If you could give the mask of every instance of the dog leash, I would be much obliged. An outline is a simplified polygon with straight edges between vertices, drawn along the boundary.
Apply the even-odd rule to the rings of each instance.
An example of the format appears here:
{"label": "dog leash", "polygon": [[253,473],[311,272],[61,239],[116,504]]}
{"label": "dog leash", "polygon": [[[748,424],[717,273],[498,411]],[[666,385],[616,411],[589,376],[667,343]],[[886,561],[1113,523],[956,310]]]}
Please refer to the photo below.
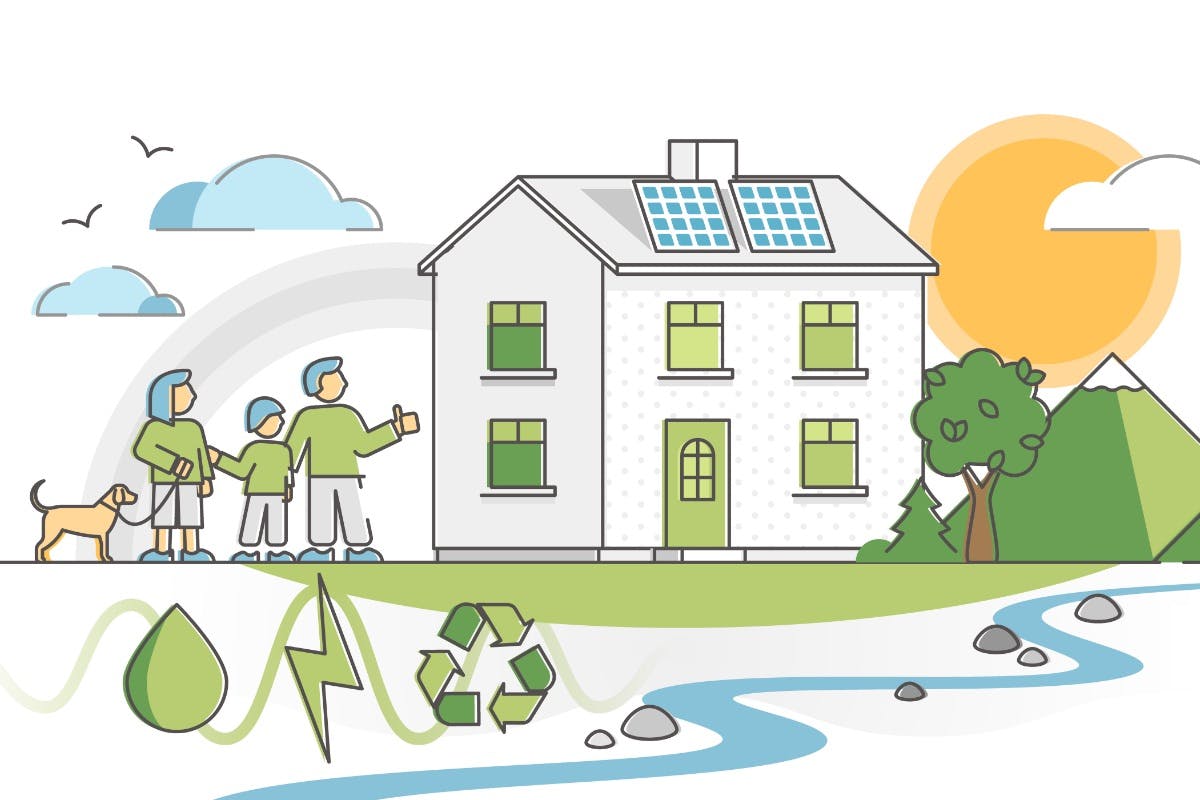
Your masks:
{"label": "dog leash", "polygon": [[150,521],[167,503],[171,499],[179,485],[177,479],[170,484],[168,489],[160,502],[145,518],[138,520],[131,520],[125,517],[118,505],[117,512],[117,516],[126,524],[133,527],[138,527]]}

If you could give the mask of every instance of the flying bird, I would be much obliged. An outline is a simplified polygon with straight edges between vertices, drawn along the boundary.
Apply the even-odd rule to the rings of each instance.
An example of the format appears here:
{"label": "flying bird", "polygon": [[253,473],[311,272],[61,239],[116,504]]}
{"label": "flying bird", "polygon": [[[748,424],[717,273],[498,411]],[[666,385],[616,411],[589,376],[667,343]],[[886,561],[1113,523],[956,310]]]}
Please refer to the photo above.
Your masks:
{"label": "flying bird", "polygon": [[168,146],[160,146],[152,149],[148,147],[144,141],[136,135],[132,135],[130,138],[139,144],[145,153],[146,158],[149,158],[160,151],[173,152],[175,148]]}
{"label": "flying bird", "polygon": [[90,228],[92,218],[96,211],[102,207],[102,204],[96,204],[88,213],[83,220],[71,218],[60,221],[62,225],[73,224],[77,224],[86,228]]}

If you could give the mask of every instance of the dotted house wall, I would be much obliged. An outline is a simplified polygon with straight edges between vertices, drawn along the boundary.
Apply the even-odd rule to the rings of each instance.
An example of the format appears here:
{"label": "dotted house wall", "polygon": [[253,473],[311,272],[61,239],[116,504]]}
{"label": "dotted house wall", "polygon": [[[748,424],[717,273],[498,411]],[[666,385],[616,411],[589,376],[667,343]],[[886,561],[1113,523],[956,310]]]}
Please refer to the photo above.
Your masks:
{"label": "dotted house wall", "polygon": [[[921,277],[607,277],[605,281],[605,547],[662,547],[662,420],[676,418],[730,418],[731,546],[750,548],[811,548],[858,547],[869,539],[892,535],[887,531],[900,512],[898,504],[922,469],[920,442],[910,429],[909,413],[920,397],[924,321]],[[736,370],[733,381],[660,381],[665,371],[665,313],[667,301],[711,301],[724,300],[725,367]],[[813,417],[859,419],[859,483],[870,487],[865,498],[792,498],[799,488],[800,420]],[[859,302],[859,366],[870,370],[869,380],[793,381],[800,368],[800,304],[811,300]]]}

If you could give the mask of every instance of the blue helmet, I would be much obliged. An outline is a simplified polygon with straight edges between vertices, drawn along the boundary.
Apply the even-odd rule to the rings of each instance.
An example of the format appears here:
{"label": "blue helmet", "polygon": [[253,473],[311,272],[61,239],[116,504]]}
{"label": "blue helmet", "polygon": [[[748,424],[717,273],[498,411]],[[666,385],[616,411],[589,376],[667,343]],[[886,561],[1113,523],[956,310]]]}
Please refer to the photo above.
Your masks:
{"label": "blue helmet", "polygon": [[320,377],[337,372],[342,367],[342,359],[338,357],[327,357],[312,362],[306,366],[303,372],[302,380],[305,393],[309,396],[315,396],[320,390]]}
{"label": "blue helmet", "polygon": [[268,417],[284,413],[284,407],[274,398],[264,396],[255,398],[247,405],[245,415],[245,426],[247,432],[255,432]]}

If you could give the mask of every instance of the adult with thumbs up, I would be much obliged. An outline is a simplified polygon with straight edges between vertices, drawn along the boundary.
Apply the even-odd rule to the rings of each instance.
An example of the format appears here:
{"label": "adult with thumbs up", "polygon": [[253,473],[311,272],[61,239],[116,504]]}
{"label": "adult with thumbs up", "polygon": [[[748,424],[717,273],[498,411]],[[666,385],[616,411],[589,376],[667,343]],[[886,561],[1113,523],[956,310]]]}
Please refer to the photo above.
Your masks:
{"label": "adult with thumbs up", "polygon": [[346,546],[343,559],[352,562],[383,561],[379,551],[371,547],[373,532],[362,510],[359,494],[364,478],[357,459],[372,455],[396,443],[405,435],[418,431],[416,415],[404,413],[399,406],[393,406],[393,418],[369,429],[362,416],[351,406],[338,403],[348,387],[339,356],[315,360],[305,367],[301,378],[305,393],[320,402],[303,409],[295,416],[286,436],[286,443],[291,451],[294,470],[298,471],[303,463],[306,467],[308,491],[308,538],[311,546],[299,554],[301,562],[326,562],[335,560],[334,548],[339,527]]}
{"label": "adult with thumbs up", "polygon": [[166,562],[175,560],[171,545],[171,530],[180,529],[183,539],[180,560],[186,562],[213,562],[213,555],[199,546],[199,533],[203,526],[203,500],[212,493],[212,469],[202,426],[195,420],[181,417],[194,405],[196,395],[190,383],[191,372],[185,368],[160,374],[150,385],[147,397],[148,421],[144,424],[132,449],[134,457],[149,466],[152,489],[154,547],[141,554],[139,561]]}

